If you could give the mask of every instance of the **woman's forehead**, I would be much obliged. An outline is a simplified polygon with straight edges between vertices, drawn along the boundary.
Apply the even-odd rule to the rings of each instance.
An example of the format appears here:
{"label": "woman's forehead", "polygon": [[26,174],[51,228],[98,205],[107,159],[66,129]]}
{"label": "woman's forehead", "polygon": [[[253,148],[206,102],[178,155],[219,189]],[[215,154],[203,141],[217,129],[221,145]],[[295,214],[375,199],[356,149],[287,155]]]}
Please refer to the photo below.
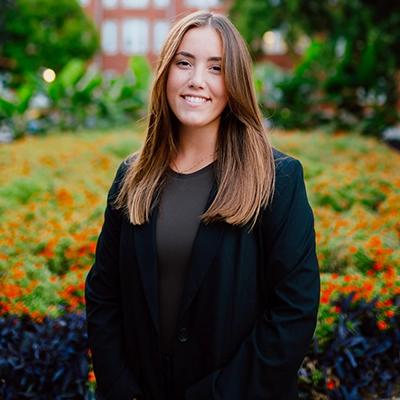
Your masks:
{"label": "woman's forehead", "polygon": [[177,49],[176,54],[182,53],[181,54],[194,56],[196,59],[196,54],[199,56],[203,55],[215,59],[221,59],[223,55],[223,46],[221,37],[218,31],[214,28],[210,26],[206,26],[204,27],[195,27],[190,29],[184,34],[180,43]]}

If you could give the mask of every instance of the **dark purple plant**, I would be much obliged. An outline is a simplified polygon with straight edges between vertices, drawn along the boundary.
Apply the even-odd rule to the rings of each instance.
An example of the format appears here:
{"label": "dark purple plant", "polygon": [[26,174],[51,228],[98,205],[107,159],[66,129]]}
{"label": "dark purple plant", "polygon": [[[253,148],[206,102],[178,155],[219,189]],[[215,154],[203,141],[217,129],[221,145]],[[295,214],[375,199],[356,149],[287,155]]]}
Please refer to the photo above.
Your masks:
{"label": "dark purple plant", "polygon": [[[317,388],[319,393],[323,393],[331,400],[341,399],[348,400],[362,400],[367,392],[371,395],[389,398],[393,393],[393,384],[400,379],[400,317],[396,314],[391,320],[390,328],[381,331],[378,327],[378,318],[379,310],[376,306],[378,298],[368,301],[364,300],[353,302],[354,293],[346,296],[342,295],[338,300],[332,303],[340,308],[339,318],[334,333],[333,338],[324,351],[319,351],[316,337],[313,348],[299,373],[305,377],[310,377],[311,373],[307,363],[311,363],[323,373],[323,387]],[[301,398],[308,398],[313,389],[301,381]],[[394,296],[392,300],[394,307],[398,307],[400,302],[398,296]],[[330,388],[328,381],[332,381],[332,376],[340,384]]]}
{"label": "dark purple plant", "polygon": [[29,316],[0,318],[0,398],[5,400],[24,399],[47,400],[69,399],[78,400],[89,400],[92,396],[87,385],[88,373],[88,348],[85,317],[81,314],[72,313],[55,319],[45,318],[41,323],[32,321]]}

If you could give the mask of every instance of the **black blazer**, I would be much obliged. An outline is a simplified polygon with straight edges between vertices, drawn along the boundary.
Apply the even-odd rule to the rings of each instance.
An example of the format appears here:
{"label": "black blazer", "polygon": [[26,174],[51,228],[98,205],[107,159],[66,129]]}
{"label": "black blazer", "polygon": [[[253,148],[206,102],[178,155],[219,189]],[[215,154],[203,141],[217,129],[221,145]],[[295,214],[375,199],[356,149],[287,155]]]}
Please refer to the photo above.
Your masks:
{"label": "black blazer", "polygon": [[[309,347],[315,327],[319,300],[319,270],[315,250],[314,219],[306,196],[301,163],[275,150],[276,188],[272,203],[262,213],[255,228],[249,234],[248,226],[241,228],[222,223],[200,224],[194,243],[178,320],[174,353],[174,382],[177,399],[198,400],[297,400],[297,371]],[[147,400],[164,400],[159,337],[157,267],[155,232],[157,209],[153,213],[148,224],[133,226],[122,213],[111,206],[126,170],[126,163],[122,163],[109,193],[104,223],[98,242],[95,262],[86,280],[86,302],[89,340],[98,387],[98,400],[132,400],[137,394]],[[209,205],[215,195],[215,187],[210,195]]]}

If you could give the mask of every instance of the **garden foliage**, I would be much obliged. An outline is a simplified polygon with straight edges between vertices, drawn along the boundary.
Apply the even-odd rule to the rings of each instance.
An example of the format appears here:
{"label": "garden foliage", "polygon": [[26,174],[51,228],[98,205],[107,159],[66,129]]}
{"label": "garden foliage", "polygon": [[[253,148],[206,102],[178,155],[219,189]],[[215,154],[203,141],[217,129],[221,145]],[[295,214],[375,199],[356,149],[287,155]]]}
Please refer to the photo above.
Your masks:
{"label": "garden foliage", "polygon": [[[355,293],[345,294],[341,296],[331,304],[337,309],[338,320],[332,330],[333,336],[326,342],[314,338],[314,347],[306,358],[299,372],[299,383],[301,398],[321,398],[354,400],[377,399],[388,398],[395,394],[399,395],[398,383],[400,379],[400,321],[398,313],[390,312],[390,326],[381,319],[379,310],[381,301],[379,295],[371,300],[362,299],[354,302]],[[398,294],[386,301],[393,309],[398,309],[400,301]]]}
{"label": "garden foliage", "polygon": [[[27,132],[34,133],[41,133],[53,130],[72,130],[83,127],[106,127],[120,125],[134,118],[143,118],[146,108],[148,89],[152,72],[147,59],[143,56],[135,56],[130,59],[129,68],[122,74],[109,79],[94,65],[88,67],[82,59],[72,59],[62,68],[53,82],[49,83],[44,82],[40,77],[32,74],[26,76],[26,82],[17,89],[0,92],[0,126],[2,121],[10,125],[16,137],[23,137]],[[46,96],[48,105],[39,108],[32,105],[36,95]]]}
{"label": "garden foliage", "polygon": [[100,38],[92,20],[86,14],[77,0],[1,0],[0,7],[2,11],[0,21],[0,33],[3,32],[6,40],[0,40],[0,66],[0,71],[13,72],[13,85],[18,85],[24,82],[27,74],[36,74],[41,67],[51,68],[58,73],[71,58],[79,58],[86,61],[90,60],[100,48]]}
{"label": "garden foliage", "polygon": [[[382,397],[391,390],[398,376],[399,367],[400,279],[400,155],[374,139],[355,136],[331,136],[315,132],[311,134],[283,134],[276,132],[271,135],[275,146],[302,161],[309,198],[314,211],[318,254],[321,272],[321,303],[314,343],[301,371],[300,384],[305,399],[367,399],[365,393],[374,391]],[[84,312],[83,294],[85,277],[92,263],[98,234],[101,226],[107,191],[119,164],[127,155],[139,147],[142,140],[141,134],[119,129],[107,134],[96,131],[25,139],[0,147],[1,168],[0,185],[0,314],[5,322],[12,315],[28,315],[32,322],[50,324],[49,318],[63,317],[64,312]]]}
{"label": "garden foliage", "polygon": [[83,315],[74,313],[54,319],[45,317],[40,323],[32,321],[28,315],[21,317],[13,315],[0,319],[0,398],[6,400],[18,399],[55,400],[67,399],[72,400],[88,400],[95,397],[88,384],[89,357],[87,350],[87,340],[85,319]]}
{"label": "garden foliage", "polygon": [[[391,1],[347,0],[318,1],[310,0],[252,0],[246,1],[236,0],[231,13],[241,32],[250,44],[255,57],[261,53],[263,36],[266,31],[277,29],[283,33],[295,66],[293,74],[289,74],[276,86],[280,91],[280,96],[274,107],[267,107],[275,123],[284,127],[298,129],[325,125],[334,131],[338,130],[359,131],[377,135],[386,127],[395,125],[399,119],[398,104],[399,100],[398,75],[400,68],[400,54],[397,50],[400,45],[400,34],[397,28],[400,23],[400,15],[397,4]],[[309,38],[310,44],[304,55],[300,49],[299,42],[305,35]],[[263,103],[271,99],[268,92]]]}

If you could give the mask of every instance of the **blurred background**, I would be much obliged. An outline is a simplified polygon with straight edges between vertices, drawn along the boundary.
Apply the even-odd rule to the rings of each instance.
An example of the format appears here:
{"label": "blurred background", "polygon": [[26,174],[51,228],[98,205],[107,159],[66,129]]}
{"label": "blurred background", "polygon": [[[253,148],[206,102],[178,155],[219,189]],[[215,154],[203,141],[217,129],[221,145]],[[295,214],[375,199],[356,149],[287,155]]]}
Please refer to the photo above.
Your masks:
{"label": "blurred background", "polygon": [[299,373],[300,399],[393,399],[400,396],[400,98],[400,2],[385,0],[13,0],[0,0],[0,399],[93,399],[96,383],[87,346],[84,306],[84,279],[93,262],[97,238],[102,222],[107,192],[119,163],[141,146],[145,134],[148,96],[157,56],[173,21],[196,9],[209,9],[228,14],[247,42],[254,62],[254,82],[265,125],[275,146],[302,161],[309,198],[314,211],[321,276],[321,305],[315,337]]}
{"label": "blurred background", "polygon": [[[172,22],[190,11],[207,8],[229,14],[248,43],[255,62],[255,73],[260,105],[264,112],[268,125],[292,129],[308,129],[321,127],[330,132],[355,131],[394,141],[398,136],[399,100],[400,32],[397,28],[400,23],[399,3],[393,1],[339,0],[316,1],[274,0],[115,0],[41,0],[0,0],[0,121],[3,138],[46,131],[55,127],[63,129],[124,122],[128,118],[145,109],[145,98],[149,82],[142,65],[135,68],[131,59],[144,58],[148,67],[153,68],[162,44]],[[122,107],[112,107],[117,102],[123,102]]]}

